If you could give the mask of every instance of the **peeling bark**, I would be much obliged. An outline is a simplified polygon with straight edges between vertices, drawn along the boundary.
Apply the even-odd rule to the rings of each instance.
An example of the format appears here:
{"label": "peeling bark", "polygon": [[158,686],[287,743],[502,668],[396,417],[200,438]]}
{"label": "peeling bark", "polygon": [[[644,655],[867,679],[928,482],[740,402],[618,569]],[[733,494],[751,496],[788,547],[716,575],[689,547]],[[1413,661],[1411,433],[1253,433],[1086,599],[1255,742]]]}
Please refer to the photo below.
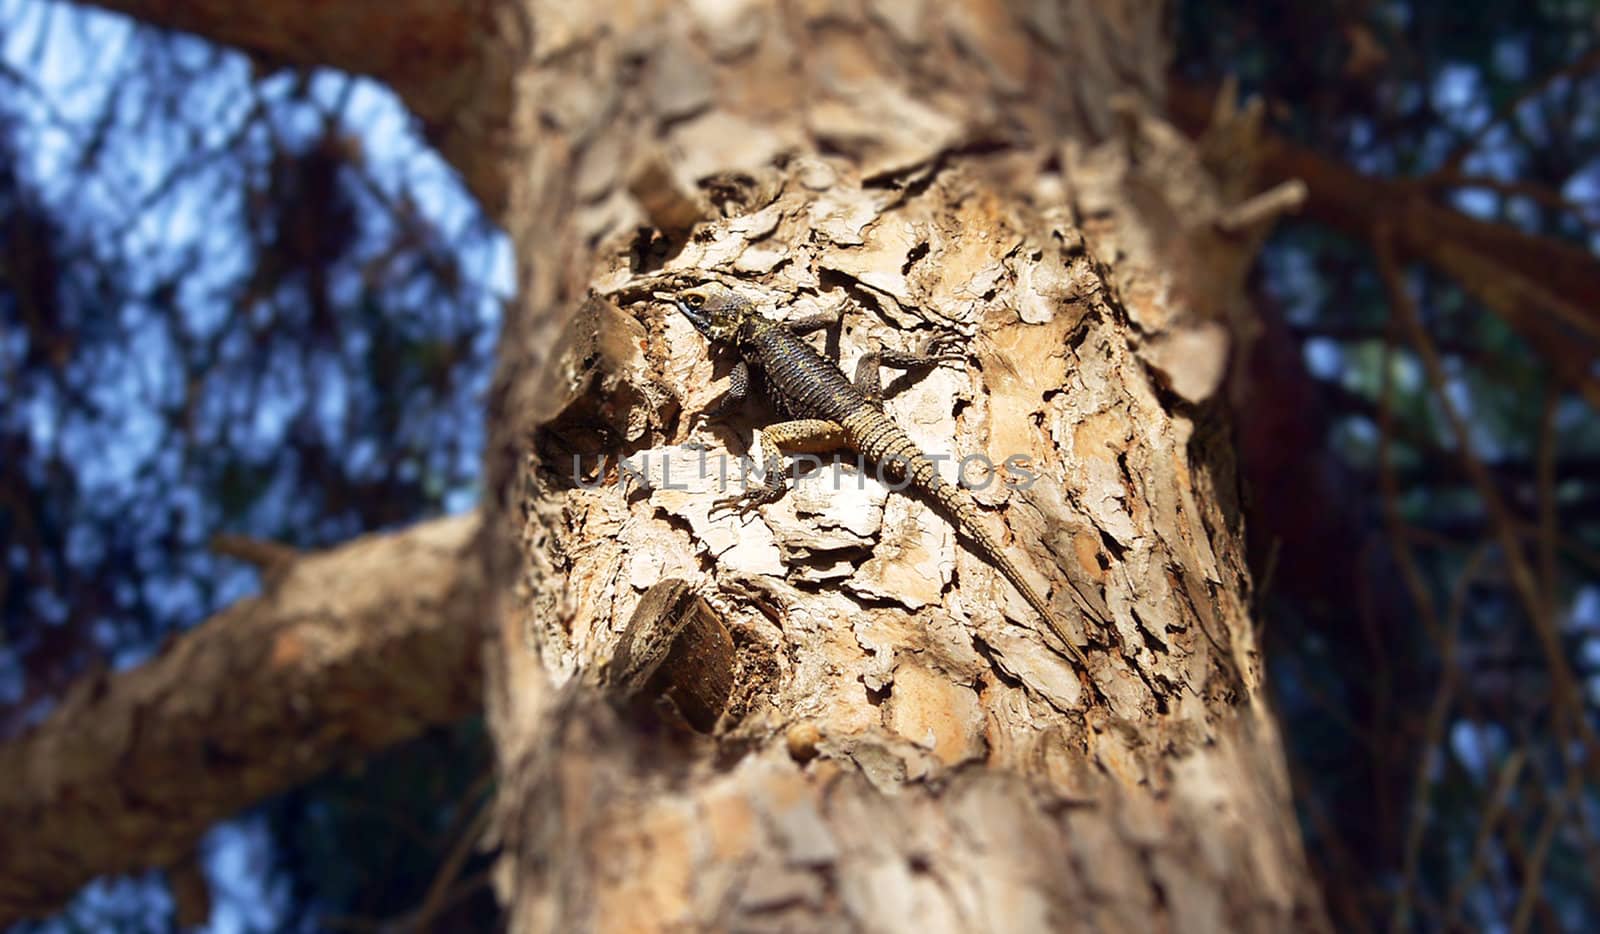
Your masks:
{"label": "peeling bark", "polygon": [[[537,42],[519,77],[515,125],[537,140],[506,219],[524,260],[522,301],[506,324],[490,468],[494,529],[512,534],[489,554],[501,650],[490,672],[490,713],[501,764],[498,887],[516,929],[1116,929],[1267,930],[1326,926],[1301,848],[1253,632],[1231,443],[1215,393],[1248,317],[1238,289],[1256,240],[1227,221],[1249,189],[1249,127],[1223,127],[1244,149],[1229,175],[1209,175],[1195,148],[1155,116],[1164,55],[1156,13],[1131,4],[662,3],[603,9],[531,2]],[[726,375],[689,325],[648,302],[650,276],[667,274],[737,281],[779,315],[837,314],[826,340],[848,370],[875,346],[911,350],[935,332],[965,335],[970,361],[892,384],[889,410],[930,453],[1030,458],[1032,484],[976,491],[1090,656],[1090,671],[1077,671],[1020,597],[925,504],[852,467],[801,479],[784,500],[742,518],[710,511],[720,490],[716,456],[743,454],[761,410],[706,427],[694,416],[719,397]],[[690,585],[733,645],[731,700],[710,733],[600,700],[615,666],[636,658],[637,606],[673,580]]]}
{"label": "peeling bark", "polygon": [[481,578],[472,545],[480,522],[470,516],[431,522],[396,535],[367,537],[323,553],[299,557],[270,572],[274,580],[262,596],[243,601],[169,643],[158,657],[130,671],[85,678],[39,728],[0,748],[0,827],[0,926],[57,909],[94,876],[176,865],[186,870],[196,842],[212,824],[268,796],[296,786],[341,761],[350,761],[471,713],[482,699]]}

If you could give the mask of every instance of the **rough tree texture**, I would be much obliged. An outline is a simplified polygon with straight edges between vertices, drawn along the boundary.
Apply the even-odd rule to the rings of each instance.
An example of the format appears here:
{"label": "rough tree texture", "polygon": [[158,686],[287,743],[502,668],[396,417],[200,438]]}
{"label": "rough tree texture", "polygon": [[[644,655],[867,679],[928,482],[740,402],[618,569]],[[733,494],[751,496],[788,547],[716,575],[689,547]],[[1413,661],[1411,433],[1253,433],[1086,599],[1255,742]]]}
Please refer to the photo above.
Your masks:
{"label": "rough tree texture", "polygon": [[0,828],[0,926],[56,909],[94,876],[186,864],[198,840],[216,821],[309,779],[339,761],[351,761],[472,712],[481,696],[481,631],[469,623],[483,597],[479,566],[470,558],[479,521],[473,516],[422,524],[400,535],[364,538],[314,556],[268,556],[265,593],[233,606],[168,644],[157,658],[130,672],[84,678],[45,722],[21,739],[0,747]]}
{"label": "rough tree texture", "polygon": [[[523,301],[506,324],[490,470],[497,526],[517,535],[490,556],[502,648],[491,671],[490,710],[502,766],[499,885],[517,931],[703,929],[1037,930],[1078,928],[1276,931],[1324,924],[1301,851],[1274,722],[1263,701],[1229,442],[1213,401],[1242,321],[1238,283],[1260,231],[1239,208],[1248,134],[1210,139],[1209,162],[1158,120],[1164,55],[1158,10],[1132,3],[660,2],[612,5],[530,3],[534,46],[517,75],[512,137],[526,140],[524,175],[510,181],[507,221],[523,261]],[[848,473],[809,477],[781,502],[742,518],[708,511],[721,492],[698,462],[747,449],[755,415],[705,428],[695,417],[725,386],[689,325],[644,299],[641,275],[699,270],[737,279],[783,313],[840,312],[844,324],[829,336],[849,368],[875,344],[908,350],[939,329],[969,335],[972,360],[897,385],[888,410],[932,453],[1031,456],[1041,476],[1028,490],[978,492],[1090,654],[1086,673],[1048,645],[1027,605],[923,504]],[[704,596],[694,618],[731,639],[704,638],[692,664],[731,668],[733,692],[713,734],[694,734],[671,713],[605,704],[596,686],[625,682],[632,700],[674,687],[640,687],[637,607],[679,578]],[[576,484],[572,454],[599,484]],[[596,460],[627,454],[637,471]]]}
{"label": "rough tree texture", "polygon": [[[519,930],[581,926],[1011,927],[1026,925],[1274,929],[1320,922],[1285,793],[1279,740],[1262,704],[1227,442],[1208,415],[1229,346],[1249,337],[1235,299],[1259,227],[1241,228],[1244,176],[1210,177],[1196,166],[1243,168],[1250,146],[1193,151],[1162,131],[1160,10],[1124,3],[679,0],[361,4],[265,0],[245,12],[227,4],[102,0],[151,24],[190,29],[272,60],[370,73],[396,87],[491,214],[505,220],[522,260],[522,300],[506,323],[489,466],[491,528],[509,535],[486,553],[500,640],[490,697],[503,765],[501,886]],[[615,476],[600,490],[574,489],[556,452],[681,454],[690,440],[743,450],[753,419],[691,432],[689,414],[716,394],[701,341],[627,292],[629,263],[650,270],[714,266],[784,305],[844,310],[845,328],[829,337],[850,363],[872,341],[909,348],[935,324],[973,335],[971,365],[938,370],[893,397],[890,409],[934,453],[1032,453],[1045,475],[1031,490],[985,500],[1091,654],[1092,671],[1078,673],[1036,636],[1037,620],[922,504],[877,488],[835,494],[814,479],[744,524],[705,514],[714,492]],[[599,703],[589,683],[657,690],[633,674],[642,592],[669,593],[677,575],[707,595],[694,630],[734,635],[733,697],[714,738]],[[338,746],[299,740],[269,763],[272,778],[226,799],[239,805],[328,765]],[[130,757],[173,755],[156,741],[184,711],[149,705]],[[262,687],[283,736],[315,735],[277,681]],[[12,761],[59,773],[79,758],[28,736]],[[89,822],[138,805],[138,796],[95,807],[57,796],[51,819]],[[393,604],[408,605],[428,576],[368,568]],[[92,872],[162,864],[169,851],[119,836],[126,863],[94,863]],[[676,237],[708,219],[691,244],[630,242],[634,226],[648,223]],[[210,802],[234,781],[191,768],[184,788]],[[449,660],[453,634],[418,629],[417,657]],[[168,677],[166,657],[108,683]],[[227,710],[225,682],[198,709]],[[334,596],[351,586],[336,576],[316,584]],[[191,813],[163,810],[164,820],[189,828]],[[610,289],[615,301],[584,300],[591,286]],[[338,715],[391,708],[388,697]]]}
{"label": "rough tree texture", "polygon": [[[1209,179],[1153,119],[1167,113],[1194,131],[1213,121],[1209,96],[1155,94],[1165,57],[1153,4],[899,0],[647,0],[599,5],[509,0],[395,2],[96,0],[151,25],[190,30],[274,62],[368,73],[395,88],[491,215],[505,220],[522,258],[523,300],[506,324],[490,468],[490,527],[526,536],[486,551],[501,638],[491,696],[504,768],[502,887],[523,930],[567,923],[745,925],[1004,926],[1013,921],[1282,929],[1293,914],[1320,925],[1283,788],[1279,742],[1262,708],[1226,441],[1207,419],[1212,382],[1251,331],[1233,304],[1259,228],[1242,174]],[[323,671],[260,665],[262,640],[244,620],[281,621],[259,600],[228,612],[142,668],[88,683],[47,726],[0,749],[0,774],[40,777],[0,806],[0,912],[52,910],[88,875],[168,864],[214,819],[321,770],[362,744],[456,717],[477,673],[466,644],[479,607],[466,596],[426,611],[396,644],[427,669],[365,684],[384,694],[341,705],[349,672],[395,675],[384,645],[397,607],[432,607],[460,552],[409,551],[407,532],[392,555],[363,542],[339,573],[301,577],[312,631],[360,633]],[[846,330],[829,338],[851,362],[871,340],[911,347],[932,319],[976,336],[972,368],[938,371],[894,397],[891,409],[935,453],[1030,451],[1046,471],[1039,487],[986,500],[1089,647],[1099,696],[1033,633],[1036,622],[924,505],[871,488],[836,494],[814,479],[746,525],[708,519],[709,496],[626,479],[596,492],[569,489],[560,463],[524,459],[527,449],[682,454],[692,411],[714,395],[701,342],[648,306],[583,300],[590,286],[624,285],[621,238],[640,222],[677,234],[726,211],[671,267],[708,263],[798,307],[846,309]],[[1263,181],[1307,179],[1313,219],[1363,236],[1385,218],[1395,250],[1456,272],[1594,398],[1595,314],[1549,296],[1594,294],[1600,266],[1551,242],[1496,229],[1288,146],[1211,138],[1199,162],[1234,171],[1258,161]],[[675,645],[660,670],[693,671],[733,629],[737,683],[715,740],[614,715],[577,682],[661,690],[638,672],[641,590],[672,596],[677,573],[710,596],[683,631],[710,632],[704,659]],[[216,738],[262,754],[160,778]],[[248,695],[252,739],[192,712],[239,710]],[[752,419],[692,436],[742,451]],[[1319,527],[1267,506],[1299,534]],[[660,246],[638,250],[641,269],[660,262]],[[416,718],[366,720],[399,704]],[[126,705],[154,689],[166,702]]]}

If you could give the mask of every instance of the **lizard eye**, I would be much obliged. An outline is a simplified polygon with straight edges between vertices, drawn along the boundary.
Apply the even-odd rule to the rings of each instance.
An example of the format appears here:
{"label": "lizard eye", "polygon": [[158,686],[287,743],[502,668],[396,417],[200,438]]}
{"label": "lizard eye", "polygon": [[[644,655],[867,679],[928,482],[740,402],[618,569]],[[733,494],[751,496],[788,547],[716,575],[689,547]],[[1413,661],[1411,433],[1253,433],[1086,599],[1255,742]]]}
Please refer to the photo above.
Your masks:
{"label": "lizard eye", "polygon": [[700,308],[704,303],[704,299],[702,296],[690,294],[685,299],[685,303],[692,308]]}

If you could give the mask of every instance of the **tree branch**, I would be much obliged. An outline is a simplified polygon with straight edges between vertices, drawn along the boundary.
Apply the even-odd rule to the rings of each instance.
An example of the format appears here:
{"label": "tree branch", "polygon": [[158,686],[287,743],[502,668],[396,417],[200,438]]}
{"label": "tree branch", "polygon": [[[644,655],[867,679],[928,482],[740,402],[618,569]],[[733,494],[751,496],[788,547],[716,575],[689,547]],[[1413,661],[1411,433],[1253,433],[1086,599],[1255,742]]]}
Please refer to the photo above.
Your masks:
{"label": "tree branch", "polygon": [[474,546],[479,522],[475,515],[429,522],[400,533],[369,537],[293,561],[264,595],[242,601],[168,644],[158,657],[131,671],[85,678],[39,728],[0,749],[0,826],[6,827],[6,845],[0,848],[0,926],[55,910],[93,877],[178,863],[214,822],[314,776],[337,762],[361,756],[471,713],[482,704],[480,582]]}
{"label": "tree branch", "polygon": [[518,30],[496,20],[503,15],[499,5],[463,0],[392,0],[384,3],[328,2],[321,0],[266,0],[243,4],[220,0],[79,0],[159,28],[187,32],[216,43],[236,47],[269,64],[302,67],[327,67],[378,79],[391,87],[427,126],[429,137],[492,216],[498,215],[504,195],[504,166],[493,138],[504,126],[509,104],[509,64],[522,40]]}
{"label": "tree branch", "polygon": [[[1303,214],[1310,219],[1369,244],[1378,225],[1386,225],[1397,261],[1420,260],[1449,276],[1517,331],[1536,351],[1548,359],[1562,380],[1579,391],[1590,404],[1600,409],[1600,385],[1588,374],[1600,351],[1600,261],[1580,247],[1554,239],[1525,233],[1511,226],[1478,219],[1436,202],[1426,180],[1396,180],[1367,176],[1322,155],[1280,139],[1264,137],[1260,151],[1260,186],[1267,187],[1298,177],[1309,187]],[[1203,131],[1212,115],[1212,94],[1174,81],[1168,86],[1170,112],[1175,122],[1193,135]]]}
{"label": "tree branch", "polygon": [[232,46],[276,64],[310,67],[324,66],[394,82],[399,76],[442,78],[459,70],[464,57],[470,54],[471,33],[477,26],[472,4],[461,0],[394,0],[386,3],[316,2],[309,0],[270,0],[246,4],[215,0],[87,0],[88,4],[121,13],[151,26],[191,33],[215,43]]}

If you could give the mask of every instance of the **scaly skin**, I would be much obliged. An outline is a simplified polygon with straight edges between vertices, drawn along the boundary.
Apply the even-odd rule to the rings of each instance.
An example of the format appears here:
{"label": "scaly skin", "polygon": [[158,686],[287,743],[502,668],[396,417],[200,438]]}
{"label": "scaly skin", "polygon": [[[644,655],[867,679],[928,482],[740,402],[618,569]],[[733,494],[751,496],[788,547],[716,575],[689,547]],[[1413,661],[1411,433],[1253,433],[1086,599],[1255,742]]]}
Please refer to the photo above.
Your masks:
{"label": "scaly skin", "polygon": [[882,408],[877,371],[880,364],[906,368],[962,358],[951,354],[918,355],[898,354],[871,355],[863,363],[853,384],[837,365],[800,338],[793,326],[761,316],[751,302],[732,290],[717,284],[656,295],[676,306],[712,343],[733,348],[740,358],[728,396],[715,409],[719,413],[744,399],[754,373],[777,408],[790,420],[771,425],[761,433],[766,483],[727,503],[742,508],[776,500],[786,491],[780,449],[812,453],[848,448],[873,461],[903,469],[910,486],[926,494],[954,520],[958,530],[975,545],[980,556],[1000,570],[1086,670],[1087,658],[1057,622],[1047,601],[1029,583],[982,521],[979,505],[965,489],[944,480],[933,461]]}

